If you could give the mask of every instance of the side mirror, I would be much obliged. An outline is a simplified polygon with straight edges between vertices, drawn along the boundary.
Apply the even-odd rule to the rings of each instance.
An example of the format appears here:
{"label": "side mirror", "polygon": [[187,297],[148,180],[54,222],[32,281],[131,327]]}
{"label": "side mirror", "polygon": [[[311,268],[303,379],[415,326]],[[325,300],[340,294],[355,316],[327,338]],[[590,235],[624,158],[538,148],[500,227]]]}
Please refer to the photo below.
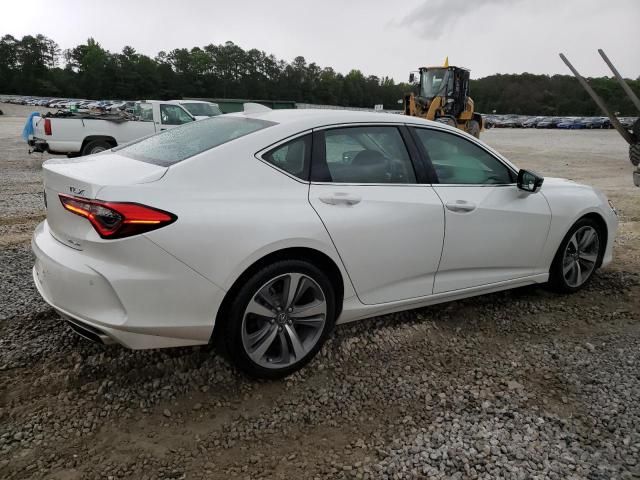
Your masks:
{"label": "side mirror", "polygon": [[409,78],[409,83],[414,83],[415,79],[415,77],[414,73],[410,73]]}
{"label": "side mirror", "polygon": [[543,183],[544,179],[542,176],[540,176],[534,172],[522,169],[518,171],[517,183],[517,187],[522,190],[533,193],[538,192]]}

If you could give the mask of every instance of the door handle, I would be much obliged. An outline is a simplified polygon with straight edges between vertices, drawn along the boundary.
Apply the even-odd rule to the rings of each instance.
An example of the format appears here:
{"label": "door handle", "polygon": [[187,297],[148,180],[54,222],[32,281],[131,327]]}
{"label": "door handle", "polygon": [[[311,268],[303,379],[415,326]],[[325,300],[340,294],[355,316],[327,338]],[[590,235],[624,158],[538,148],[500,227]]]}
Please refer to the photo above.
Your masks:
{"label": "door handle", "polygon": [[345,193],[336,193],[332,195],[322,196],[318,197],[321,202],[332,205],[355,205],[361,202],[361,197],[357,196],[350,195]]}
{"label": "door handle", "polygon": [[451,211],[459,213],[467,213],[472,211],[476,209],[476,204],[462,200],[458,200],[454,202],[449,202],[445,204],[446,208]]}

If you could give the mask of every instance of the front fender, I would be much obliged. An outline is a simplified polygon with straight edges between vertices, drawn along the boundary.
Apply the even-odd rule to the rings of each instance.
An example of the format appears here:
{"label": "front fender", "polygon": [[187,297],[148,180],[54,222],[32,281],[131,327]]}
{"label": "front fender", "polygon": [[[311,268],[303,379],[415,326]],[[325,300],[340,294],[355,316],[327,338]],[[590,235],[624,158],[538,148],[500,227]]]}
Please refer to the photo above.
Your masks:
{"label": "front fender", "polygon": [[612,246],[617,230],[618,221],[615,213],[608,204],[606,196],[592,187],[575,183],[571,181],[551,178],[545,180],[541,192],[548,201],[552,214],[551,224],[548,239],[544,249],[540,264],[541,268],[548,270],[563,239],[574,224],[581,218],[590,214],[596,214],[605,222],[607,229],[607,234],[605,252],[603,259],[603,265],[609,264],[612,259]]}

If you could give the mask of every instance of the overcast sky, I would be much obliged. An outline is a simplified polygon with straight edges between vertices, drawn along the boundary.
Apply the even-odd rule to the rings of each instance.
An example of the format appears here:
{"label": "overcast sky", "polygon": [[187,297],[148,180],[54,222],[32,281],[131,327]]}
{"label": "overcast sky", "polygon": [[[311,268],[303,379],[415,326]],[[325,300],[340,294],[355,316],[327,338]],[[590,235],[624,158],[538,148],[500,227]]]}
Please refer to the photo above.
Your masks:
{"label": "overcast sky", "polygon": [[299,55],[322,66],[331,66],[343,74],[356,67],[367,74],[392,76],[396,81],[406,81],[409,72],[421,65],[441,64],[445,56],[449,56],[450,64],[470,68],[475,79],[495,73],[569,73],[557,54],[563,51],[583,75],[597,76],[610,74],[596,50],[602,47],[624,76],[634,78],[640,76],[640,0],[405,0],[401,2],[384,0],[238,0],[228,1],[206,0],[3,0],[0,18],[0,34],[24,35],[41,33],[55,40],[64,49],[85,42],[90,35],[110,51],[120,51],[126,44],[152,57],[160,50],[233,42],[246,49],[256,48],[288,61]]}

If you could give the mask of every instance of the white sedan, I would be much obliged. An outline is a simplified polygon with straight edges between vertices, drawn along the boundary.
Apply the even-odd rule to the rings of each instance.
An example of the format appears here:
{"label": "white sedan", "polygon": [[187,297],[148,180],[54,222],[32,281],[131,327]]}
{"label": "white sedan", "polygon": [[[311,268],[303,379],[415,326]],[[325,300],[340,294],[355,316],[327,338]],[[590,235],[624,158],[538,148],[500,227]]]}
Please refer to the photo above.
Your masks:
{"label": "white sedan", "polygon": [[83,336],[104,343],[116,343],[136,349],[220,343],[238,367],[253,376],[271,378],[284,376],[302,367],[314,356],[335,324],[526,285],[547,283],[563,293],[583,288],[597,268],[610,262],[617,225],[616,212],[602,193],[592,187],[520,170],[497,152],[471,136],[442,124],[393,114],[313,110],[274,110],[260,108],[191,123],[94,156],[45,162],[43,170],[48,218],[37,227],[31,243],[36,256],[33,279],[41,295]]}

